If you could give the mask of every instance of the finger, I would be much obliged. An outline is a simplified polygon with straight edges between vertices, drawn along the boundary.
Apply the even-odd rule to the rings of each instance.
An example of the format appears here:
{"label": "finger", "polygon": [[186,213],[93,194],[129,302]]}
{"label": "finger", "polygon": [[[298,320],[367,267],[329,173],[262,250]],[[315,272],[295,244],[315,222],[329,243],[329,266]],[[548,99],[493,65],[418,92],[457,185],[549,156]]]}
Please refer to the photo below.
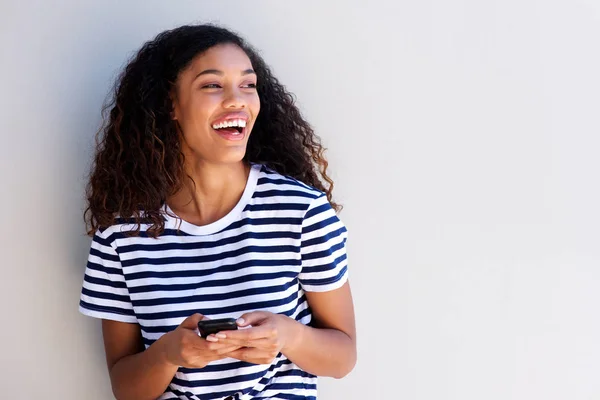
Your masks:
{"label": "finger", "polygon": [[269,314],[265,312],[261,311],[257,311],[244,314],[236,321],[239,327],[244,327],[250,325],[256,325],[258,324],[267,318]]}
{"label": "finger", "polygon": [[220,332],[214,336],[220,340],[229,339],[240,341],[244,343],[259,339],[275,337],[275,332],[273,328],[269,326],[264,325],[262,326],[258,326],[247,329],[239,330],[226,331]]}
{"label": "finger", "polygon": [[249,341],[245,341],[230,339],[221,339],[220,342],[224,344],[229,345],[241,347],[255,348],[265,350],[273,350],[277,349],[277,343],[272,339],[268,339],[258,339]]}
{"label": "finger", "polygon": [[225,351],[231,351],[235,349],[241,347],[232,343],[211,342],[207,341],[200,337],[197,337],[198,340],[194,343],[194,348],[200,351],[205,352],[207,351],[217,353]]}
{"label": "finger", "polygon": [[241,346],[234,345],[230,346],[224,347],[215,351],[219,355],[226,355],[226,354],[234,352],[242,348]]}
{"label": "finger", "polygon": [[227,356],[243,361],[258,364],[269,364],[278,355],[274,352],[271,352],[253,348],[242,348],[232,352]]}
{"label": "finger", "polygon": [[205,317],[201,314],[197,313],[194,314],[186,318],[179,326],[186,329],[195,329],[197,326],[198,322],[202,320]]}

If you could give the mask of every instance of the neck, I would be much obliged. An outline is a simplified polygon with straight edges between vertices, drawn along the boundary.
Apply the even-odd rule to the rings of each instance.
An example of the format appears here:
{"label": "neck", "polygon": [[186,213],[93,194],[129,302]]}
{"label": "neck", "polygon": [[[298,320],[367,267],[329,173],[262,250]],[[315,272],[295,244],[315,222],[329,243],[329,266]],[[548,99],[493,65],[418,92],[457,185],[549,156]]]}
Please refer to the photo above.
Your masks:
{"label": "neck", "polygon": [[229,213],[239,201],[246,186],[250,167],[243,162],[228,164],[214,164],[198,161],[185,167],[187,176],[182,188],[167,200],[169,207],[180,217],[190,223],[201,226],[217,221]]}

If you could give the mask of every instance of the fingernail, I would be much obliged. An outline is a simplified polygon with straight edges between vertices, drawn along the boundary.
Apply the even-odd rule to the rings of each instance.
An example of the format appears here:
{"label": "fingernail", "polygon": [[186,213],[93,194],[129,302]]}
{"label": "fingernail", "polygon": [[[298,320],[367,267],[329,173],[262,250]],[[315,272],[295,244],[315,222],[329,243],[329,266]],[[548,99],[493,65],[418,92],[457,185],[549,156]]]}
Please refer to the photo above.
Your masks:
{"label": "fingernail", "polygon": [[219,340],[214,336],[212,335],[209,335],[206,339],[207,341],[216,342]]}
{"label": "fingernail", "polygon": [[220,339],[225,339],[226,337],[226,335],[222,333],[217,333],[215,336]]}
{"label": "fingernail", "polygon": [[239,325],[243,325],[245,322],[246,321],[242,318],[238,318],[240,319],[237,319],[237,324]]}

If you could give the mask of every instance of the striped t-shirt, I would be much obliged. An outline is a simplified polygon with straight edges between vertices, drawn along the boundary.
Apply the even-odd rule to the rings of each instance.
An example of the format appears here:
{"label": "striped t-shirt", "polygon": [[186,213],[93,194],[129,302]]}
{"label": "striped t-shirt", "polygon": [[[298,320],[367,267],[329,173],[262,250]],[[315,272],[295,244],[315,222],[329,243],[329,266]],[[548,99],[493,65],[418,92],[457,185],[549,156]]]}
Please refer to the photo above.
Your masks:
{"label": "striped t-shirt", "polygon": [[[246,187],[240,200],[233,210],[220,220],[205,226],[196,226],[176,217],[165,203],[165,231],[157,238],[150,237],[145,230],[148,226],[142,225],[139,236],[126,235],[134,226],[131,221],[122,221],[94,235],[86,269],[80,303],[80,312],[93,317],[140,324],[145,347],[149,346],[162,335],[174,329],[186,318],[197,312],[213,319],[230,317],[237,318],[247,312],[262,310],[286,315],[304,324],[310,324],[312,315],[304,293],[329,291],[341,287],[348,278],[346,250],[347,231],[323,193],[292,178],[283,176],[260,164],[252,164]],[[291,399],[316,399],[316,376],[302,370],[280,353],[270,365],[256,365],[229,358],[216,361],[200,369],[179,368],[166,391],[159,399],[221,399],[231,396],[237,400],[260,398]]]}

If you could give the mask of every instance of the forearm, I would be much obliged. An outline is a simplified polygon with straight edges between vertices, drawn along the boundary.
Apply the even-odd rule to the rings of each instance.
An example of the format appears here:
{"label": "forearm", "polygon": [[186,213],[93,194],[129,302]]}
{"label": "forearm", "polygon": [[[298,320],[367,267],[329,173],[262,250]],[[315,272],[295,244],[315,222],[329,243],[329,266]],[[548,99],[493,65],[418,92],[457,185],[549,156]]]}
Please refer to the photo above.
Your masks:
{"label": "forearm", "polygon": [[294,330],[294,341],[282,349],[283,354],[293,362],[305,371],[320,376],[327,376],[337,378],[341,378],[348,374],[353,368],[356,362],[356,347],[355,340],[345,333],[341,331],[333,329],[323,329],[310,327],[292,320],[295,325]]}
{"label": "forearm", "polygon": [[167,362],[164,356],[163,336],[144,351],[139,353],[122,358],[111,368],[110,374],[113,392],[117,400],[154,400],[163,394],[176,372],[178,367]]}

